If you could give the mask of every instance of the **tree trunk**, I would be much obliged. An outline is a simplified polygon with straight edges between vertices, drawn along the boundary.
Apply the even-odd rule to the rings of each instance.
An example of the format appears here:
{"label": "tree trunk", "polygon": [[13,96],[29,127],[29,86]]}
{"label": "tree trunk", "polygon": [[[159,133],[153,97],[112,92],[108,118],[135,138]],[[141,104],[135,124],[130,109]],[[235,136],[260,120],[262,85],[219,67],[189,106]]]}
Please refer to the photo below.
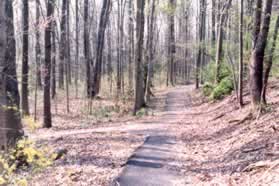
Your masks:
{"label": "tree trunk", "polygon": [[107,43],[108,47],[107,45],[108,50],[107,57],[107,65],[108,77],[108,81],[110,93],[112,93],[112,75],[113,71],[112,62],[112,43],[111,39],[112,41],[111,34],[112,34],[111,29],[111,25],[110,20],[108,24],[107,35]]}
{"label": "tree trunk", "polygon": [[15,146],[16,141],[19,137],[23,136],[23,132],[20,118],[19,107],[19,95],[17,78],[16,73],[16,54],[15,41],[13,19],[13,10],[12,1],[8,0],[2,0],[0,3],[0,32],[1,30],[0,39],[0,96],[0,128],[1,126],[0,135],[0,150],[7,149],[8,146]]}
{"label": "tree trunk", "polygon": [[80,52],[79,47],[79,3],[78,5],[79,1],[77,0],[75,2],[75,10],[76,16],[75,14],[76,20],[76,28],[75,33],[76,31],[75,40],[76,49],[75,62],[75,90],[76,88],[75,93],[76,95],[74,96],[78,97],[78,87],[79,71],[79,50]]}
{"label": "tree trunk", "polygon": [[277,39],[279,30],[279,16],[277,16],[276,24],[275,26],[275,30],[273,36],[272,45],[269,53],[268,58],[266,62],[266,64],[264,76],[263,93],[262,95],[263,103],[267,103],[266,97],[266,93],[268,84],[268,81],[271,70],[273,63],[274,52],[276,48],[277,43]]}
{"label": "tree trunk", "polygon": [[89,9],[89,2],[88,0],[84,0],[84,39],[84,52],[86,68],[86,86],[87,94],[88,98],[92,98],[92,93],[91,76],[91,61],[90,50],[89,33],[89,23],[88,19]]}
{"label": "tree trunk", "polygon": [[169,12],[168,19],[168,25],[169,23],[168,30],[168,40],[169,38],[168,47],[168,56],[169,74],[169,83],[172,85],[170,86],[174,86],[175,66],[175,54],[176,50],[175,43],[175,18],[174,20],[175,14],[175,8],[176,10],[175,0],[169,0],[169,6],[171,7],[171,11]]}
{"label": "tree trunk", "polygon": [[50,86],[50,82],[51,62],[51,49],[52,51],[51,37],[53,22],[53,17],[54,7],[53,9],[54,4],[54,0],[48,0],[47,3],[47,19],[49,20],[46,25],[45,30],[45,58],[44,67],[46,70],[45,69],[44,80],[44,120],[43,127],[46,128],[51,128],[52,126],[51,106]]}
{"label": "tree trunk", "polygon": [[41,55],[40,37],[40,6],[40,1],[38,0],[36,0],[36,44],[35,48],[36,52],[36,62],[37,66],[36,71],[37,75],[37,86],[40,88],[42,88],[42,81],[41,76],[42,78],[41,71],[41,64],[42,62],[41,57],[42,53]]}
{"label": "tree trunk", "polygon": [[240,0],[240,12],[239,34],[239,79],[238,92],[239,102],[240,106],[243,106],[243,17],[244,5],[243,0]]}
{"label": "tree trunk", "polygon": [[134,5],[133,0],[130,0],[129,3],[129,26],[128,24],[129,30],[129,47],[128,47],[129,67],[128,66],[129,70],[128,74],[129,82],[129,91],[132,91],[133,89],[133,70],[134,52],[134,26],[133,19]]}
{"label": "tree trunk", "polygon": [[198,89],[200,85],[202,75],[201,68],[201,64],[203,64],[204,54],[204,50],[205,28],[205,13],[206,1],[204,0],[200,0],[200,12],[199,19],[200,25],[199,23],[198,37],[199,43],[197,56],[196,63],[196,72],[195,76],[196,76],[195,88]]}
{"label": "tree trunk", "polygon": [[135,101],[133,114],[136,115],[137,111],[142,108],[145,104],[144,95],[144,84],[143,80],[144,72],[143,59],[142,55],[143,53],[144,31],[145,19],[144,14],[145,0],[136,0],[137,4],[136,27],[136,42],[137,40],[136,47],[135,60],[136,68],[136,72],[135,76],[136,80],[135,91]]}
{"label": "tree trunk", "polygon": [[52,67],[51,74],[52,74],[51,79],[51,92],[52,96],[51,94],[52,99],[54,99],[56,95],[56,28],[55,30],[56,26],[57,26],[55,21],[53,21],[52,39],[52,60],[51,69]]}
{"label": "tree trunk", "polygon": [[149,44],[147,49],[148,51],[148,68],[147,75],[146,92],[146,101],[148,102],[150,101],[150,97],[152,93],[151,90],[152,86],[153,72],[153,65],[154,55],[153,44],[154,32],[155,12],[155,7],[156,0],[152,0],[152,3],[150,3],[151,6],[150,21],[148,35],[148,44]]}
{"label": "tree trunk", "polygon": [[216,40],[216,10],[217,12],[216,5],[216,0],[212,0],[212,15],[211,13],[212,18],[211,25],[212,23],[211,28],[212,26],[211,31],[212,36],[211,37],[212,44],[214,47]]}
{"label": "tree trunk", "polygon": [[27,0],[23,0],[23,15],[22,13],[23,19],[23,29],[22,56],[22,81],[21,94],[22,98],[21,102],[22,112],[23,115],[29,115],[29,105],[28,100],[29,92],[28,87],[29,83],[28,81],[29,71],[28,60],[29,54],[28,50],[29,44],[29,38],[28,40],[29,34],[29,1]]}
{"label": "tree trunk", "polygon": [[60,40],[60,52],[59,69],[59,87],[60,89],[64,89],[64,80],[65,62],[65,58],[67,49],[66,42],[66,28],[67,10],[67,0],[63,0],[62,3],[62,16],[60,26],[61,33]]}
{"label": "tree trunk", "polygon": [[71,84],[71,65],[70,42],[70,6],[70,1],[67,1],[67,9],[66,25],[67,35],[66,33],[65,49],[66,47],[65,59],[66,65],[65,63],[66,73],[66,108],[68,114],[70,112],[69,99],[69,84]]}
{"label": "tree trunk", "polygon": [[[266,0],[265,2],[265,6],[263,22],[260,31],[258,31],[258,27],[259,27],[258,23],[260,22],[261,16],[259,16],[260,12],[258,11],[255,12],[254,33],[254,47],[252,51],[251,59],[250,64],[250,88],[252,100],[253,105],[255,109],[262,103],[261,96],[262,98],[263,84],[263,64],[265,52],[265,48],[266,48],[270,22],[271,18],[272,6],[272,0]],[[257,0],[257,10],[261,10],[262,5],[261,0]]]}
{"label": "tree trunk", "polygon": [[104,44],[105,32],[107,24],[109,17],[110,10],[111,4],[111,0],[103,0],[103,5],[100,18],[98,34],[97,47],[96,59],[94,71],[93,82],[93,97],[95,97],[100,91],[101,81],[102,65],[102,61]]}
{"label": "tree trunk", "polygon": [[221,81],[220,76],[220,72],[223,53],[223,41],[224,29],[223,29],[228,12],[229,8],[231,7],[232,1],[233,0],[229,0],[223,7],[220,13],[221,13],[219,21],[218,34],[216,54],[216,71],[215,84],[217,84]]}

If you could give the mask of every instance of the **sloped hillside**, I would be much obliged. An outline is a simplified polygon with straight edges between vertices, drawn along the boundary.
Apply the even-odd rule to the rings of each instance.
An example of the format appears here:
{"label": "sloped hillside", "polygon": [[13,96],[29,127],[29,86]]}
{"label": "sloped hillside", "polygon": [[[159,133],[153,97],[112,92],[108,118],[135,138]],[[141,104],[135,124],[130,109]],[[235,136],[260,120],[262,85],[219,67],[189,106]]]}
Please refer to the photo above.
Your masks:
{"label": "sloped hillside", "polygon": [[221,101],[213,102],[208,101],[202,96],[200,92],[194,91],[191,96],[191,107],[187,107],[184,120],[180,125],[181,138],[184,150],[182,171],[183,170],[187,183],[191,185],[208,185],[212,184],[227,185],[279,185],[279,85],[278,80],[271,82],[268,97],[268,105],[261,113],[251,114],[251,108],[248,90],[245,94],[245,108],[239,108],[236,100],[236,96],[232,95]]}

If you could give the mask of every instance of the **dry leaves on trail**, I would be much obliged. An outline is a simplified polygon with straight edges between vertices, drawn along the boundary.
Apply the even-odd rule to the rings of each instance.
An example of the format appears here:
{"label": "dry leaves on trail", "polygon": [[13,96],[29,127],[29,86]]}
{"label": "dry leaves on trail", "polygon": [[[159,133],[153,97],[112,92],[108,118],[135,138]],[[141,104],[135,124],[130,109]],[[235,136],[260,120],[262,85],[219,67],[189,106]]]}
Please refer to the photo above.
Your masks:
{"label": "dry leaves on trail", "polygon": [[[250,115],[249,95],[245,95],[245,99],[246,106],[240,110],[233,96],[230,96],[221,101],[215,102],[205,102],[200,93],[195,92],[191,97],[192,106],[187,109],[185,113],[184,122],[180,123],[177,127],[173,127],[181,137],[184,149],[184,154],[180,156],[182,164],[181,168],[186,178],[189,185],[230,185],[234,186],[243,185],[264,185],[279,184],[279,168],[278,164],[279,154],[279,134],[276,130],[279,122],[279,114],[278,110],[279,106],[279,97],[275,90],[269,91],[268,100],[273,103],[269,105],[267,112],[263,113],[257,121]],[[234,123],[229,121],[235,120]]]}
{"label": "dry leaves on trail", "polygon": [[54,148],[61,148],[68,149],[68,153],[60,160],[59,160],[51,167],[39,174],[36,174],[30,181],[31,185],[38,185],[42,186],[55,185],[90,185],[95,186],[107,185],[119,174],[122,169],[122,166],[137,147],[143,143],[143,136],[137,135],[132,136],[126,133],[90,133],[88,134],[77,135],[64,137],[57,141],[56,139],[40,141],[41,144],[47,143],[49,145]]}

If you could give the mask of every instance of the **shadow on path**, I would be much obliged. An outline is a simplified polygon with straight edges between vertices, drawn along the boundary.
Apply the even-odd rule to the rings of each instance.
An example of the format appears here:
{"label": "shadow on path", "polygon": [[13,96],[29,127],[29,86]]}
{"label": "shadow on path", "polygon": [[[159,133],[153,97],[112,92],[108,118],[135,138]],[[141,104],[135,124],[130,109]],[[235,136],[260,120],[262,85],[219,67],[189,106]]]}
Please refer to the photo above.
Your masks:
{"label": "shadow on path", "polygon": [[177,88],[167,94],[164,113],[157,121],[153,123],[154,125],[158,124],[158,128],[155,128],[150,130],[146,130],[145,133],[149,135],[143,145],[135,151],[135,152],[131,157],[126,164],[124,169],[120,176],[110,185],[114,186],[118,185],[123,186],[163,186],[182,185],[178,183],[182,180],[179,174],[175,169],[170,169],[170,167],[174,166],[175,158],[175,154],[180,153],[176,151],[175,147],[177,142],[175,137],[168,133],[167,128],[163,129],[159,127],[161,123],[169,127],[173,123],[179,122],[181,120],[182,112],[184,109],[187,101],[185,89],[181,88]]}

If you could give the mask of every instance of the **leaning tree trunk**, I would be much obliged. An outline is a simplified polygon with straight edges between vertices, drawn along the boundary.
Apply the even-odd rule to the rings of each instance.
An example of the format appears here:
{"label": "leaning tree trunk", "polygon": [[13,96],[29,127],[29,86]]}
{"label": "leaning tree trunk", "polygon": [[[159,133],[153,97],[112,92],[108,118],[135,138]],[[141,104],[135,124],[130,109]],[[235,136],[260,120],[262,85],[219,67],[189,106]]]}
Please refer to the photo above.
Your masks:
{"label": "leaning tree trunk", "polygon": [[103,0],[103,5],[100,18],[98,34],[97,47],[96,59],[94,71],[93,82],[93,97],[100,93],[101,80],[102,66],[102,61],[104,44],[105,32],[107,24],[109,18],[109,14],[111,5],[111,0]]}
{"label": "leaning tree trunk", "polygon": [[266,97],[266,92],[268,84],[268,81],[271,70],[273,63],[274,52],[276,47],[278,34],[279,30],[279,16],[277,16],[276,24],[275,26],[275,30],[273,36],[272,46],[269,53],[268,58],[268,60],[266,62],[266,67],[264,77],[263,91],[262,95],[263,103],[267,104]]}
{"label": "leaning tree trunk", "polygon": [[255,110],[262,103],[261,96],[262,98],[263,82],[263,64],[268,35],[269,31],[269,27],[271,18],[272,8],[272,0],[266,0],[265,3],[265,9],[263,14],[264,16],[262,24],[260,30],[258,30],[261,17],[261,12],[260,12],[262,5],[262,0],[257,0],[257,10],[259,10],[260,11],[255,11],[254,34],[254,49],[253,47],[250,63],[250,88],[252,100],[252,102]]}
{"label": "leaning tree trunk", "polygon": [[23,15],[22,13],[23,19],[23,29],[22,56],[22,79],[21,94],[22,98],[21,102],[22,112],[23,115],[29,115],[29,111],[28,94],[28,83],[29,85],[28,79],[29,73],[28,60],[29,54],[28,50],[29,44],[29,38],[28,40],[29,34],[29,1],[27,0],[23,0]]}
{"label": "leaning tree trunk", "polygon": [[51,56],[52,48],[51,37],[53,22],[53,17],[54,7],[53,9],[54,4],[54,0],[48,0],[47,5],[47,17],[48,21],[45,28],[45,59],[44,64],[46,71],[45,69],[44,80],[44,120],[43,127],[46,128],[51,128],[52,126],[51,108],[51,104],[50,85],[50,80],[51,74],[50,76],[51,68]]}
{"label": "leaning tree trunk", "polygon": [[144,95],[144,80],[143,82],[144,77],[144,73],[143,58],[142,54],[143,54],[144,31],[145,19],[144,14],[145,0],[138,0],[136,1],[137,5],[136,26],[136,42],[137,40],[136,47],[135,60],[136,68],[136,72],[135,76],[136,80],[135,91],[135,101],[133,114],[136,115],[137,111],[142,108],[145,104]]}
{"label": "leaning tree trunk", "polygon": [[16,58],[15,60],[16,52],[15,41],[13,19],[13,10],[12,1],[8,0],[2,0],[0,3],[0,32],[1,30],[0,39],[0,101],[0,150],[6,149],[9,145],[13,146],[18,138],[22,136],[23,134],[19,110],[19,95],[17,78],[16,73]]}

